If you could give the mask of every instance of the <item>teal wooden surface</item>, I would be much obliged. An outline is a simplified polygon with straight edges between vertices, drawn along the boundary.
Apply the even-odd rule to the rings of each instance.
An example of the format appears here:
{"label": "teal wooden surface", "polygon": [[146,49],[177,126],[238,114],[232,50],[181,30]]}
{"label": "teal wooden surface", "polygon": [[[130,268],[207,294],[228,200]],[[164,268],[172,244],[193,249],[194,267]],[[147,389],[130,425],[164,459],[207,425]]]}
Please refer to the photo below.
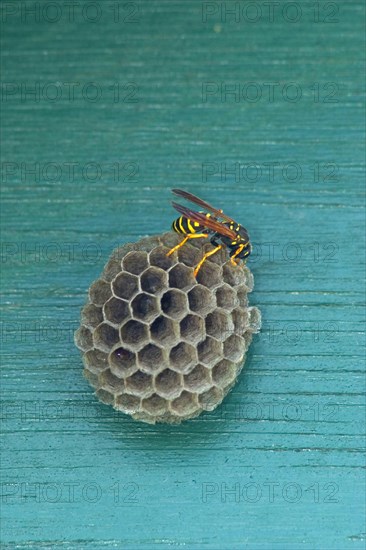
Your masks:
{"label": "teal wooden surface", "polygon": [[[363,139],[364,102],[363,59],[364,4],[359,2],[273,4],[271,17],[265,2],[250,4],[238,1],[239,13],[225,16],[225,3],[157,0],[126,4],[102,2],[78,3],[71,15],[66,2],[2,2],[2,261],[4,294],[2,320],[2,439],[2,539],[4,548],[161,549],[171,547],[194,549],[360,549],[365,547],[364,470],[364,280]],[[177,427],[140,425],[97,402],[82,375],[82,363],[72,337],[89,284],[97,277],[115,245],[167,230],[174,214],[169,204],[171,186],[184,187],[221,206],[248,227],[256,249],[250,264],[256,280],[251,302],[262,310],[263,329],[253,342],[246,367],[234,389],[219,409]]]}

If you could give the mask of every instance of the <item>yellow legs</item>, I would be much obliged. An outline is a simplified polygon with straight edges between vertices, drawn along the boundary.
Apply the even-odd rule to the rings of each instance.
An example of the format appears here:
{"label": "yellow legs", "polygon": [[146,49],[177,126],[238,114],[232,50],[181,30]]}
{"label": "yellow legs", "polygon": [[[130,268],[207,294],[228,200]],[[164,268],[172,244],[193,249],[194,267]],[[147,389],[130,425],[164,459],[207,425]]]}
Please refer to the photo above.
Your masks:
{"label": "yellow legs", "polygon": [[206,259],[214,254],[219,251],[222,247],[222,245],[219,245],[212,250],[206,253],[205,254],[194,270],[194,276],[196,277],[199,271]]}
{"label": "yellow legs", "polygon": [[[183,246],[189,239],[198,238],[206,238],[210,235],[201,233],[196,233],[198,234],[190,234],[186,235],[184,239],[177,245],[170,250],[167,254],[167,256],[169,256],[174,252]],[[223,245],[219,245],[212,250],[206,253],[205,254],[194,270],[194,276],[196,277],[201,267],[208,257],[214,254],[223,247],[221,246]]]}
{"label": "yellow legs", "polygon": [[235,260],[235,257],[240,254],[244,247],[244,244],[240,245],[239,245],[237,249],[233,255],[232,255],[230,259],[232,264],[235,266],[238,266],[240,259],[237,263]]}
{"label": "yellow legs", "polygon": [[166,255],[169,256],[184,245],[187,241],[187,240],[195,238],[200,238],[204,237],[207,238],[208,236],[208,234],[196,233],[194,234],[190,234],[186,235],[184,239],[177,245],[170,250]]}
{"label": "yellow legs", "polygon": [[[170,250],[167,254],[168,257],[184,245],[189,239],[198,238],[206,238],[210,235],[206,234],[200,234],[190,234],[186,235],[182,241],[177,245]],[[206,260],[209,257],[221,250],[223,245],[218,245],[212,250],[206,253],[205,253],[203,257],[194,270],[194,276],[196,277],[203,264]],[[231,263],[235,266],[238,266],[240,259],[237,263],[234,258],[239,255],[244,248],[244,244],[241,245],[239,245],[237,249],[233,255],[230,259]]]}

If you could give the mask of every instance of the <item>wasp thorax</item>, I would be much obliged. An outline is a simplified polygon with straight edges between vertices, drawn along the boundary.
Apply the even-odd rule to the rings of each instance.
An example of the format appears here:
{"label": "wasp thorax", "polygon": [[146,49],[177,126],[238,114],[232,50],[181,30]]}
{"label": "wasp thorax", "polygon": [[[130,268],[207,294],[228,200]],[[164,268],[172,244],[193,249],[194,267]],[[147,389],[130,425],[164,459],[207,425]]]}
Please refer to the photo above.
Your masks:
{"label": "wasp thorax", "polygon": [[193,269],[212,245],[193,239],[168,257],[168,252],[181,241],[181,236],[171,232],[122,246],[113,252],[100,278],[90,286],[88,302],[83,308],[81,325],[75,336],[76,344],[83,352],[84,374],[95,389],[99,399],[136,419],[151,423],[160,422],[177,423],[216,408],[233,385],[244,364],[246,352],[255,332],[260,329],[260,314],[257,308],[248,306],[248,295],[253,287],[253,276],[245,265],[234,266],[230,262],[227,250],[223,249],[206,261],[195,278]]}

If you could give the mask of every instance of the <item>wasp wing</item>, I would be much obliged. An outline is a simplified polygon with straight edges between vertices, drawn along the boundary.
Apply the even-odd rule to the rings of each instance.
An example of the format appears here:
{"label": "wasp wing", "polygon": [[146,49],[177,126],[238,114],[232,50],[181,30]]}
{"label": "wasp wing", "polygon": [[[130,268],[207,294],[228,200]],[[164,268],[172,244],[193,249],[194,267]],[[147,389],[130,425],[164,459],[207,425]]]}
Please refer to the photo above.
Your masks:
{"label": "wasp wing", "polygon": [[188,192],[180,189],[172,189],[173,193],[186,199],[187,200],[192,202],[211,212],[217,216],[229,222],[233,222],[233,220],[227,216],[220,210],[212,206],[208,203]]}
{"label": "wasp wing", "polygon": [[173,207],[180,213],[185,217],[193,221],[198,222],[202,226],[206,228],[216,232],[233,240],[236,238],[236,233],[228,228],[222,222],[216,221],[202,213],[194,211],[179,204],[175,202],[172,202]]}

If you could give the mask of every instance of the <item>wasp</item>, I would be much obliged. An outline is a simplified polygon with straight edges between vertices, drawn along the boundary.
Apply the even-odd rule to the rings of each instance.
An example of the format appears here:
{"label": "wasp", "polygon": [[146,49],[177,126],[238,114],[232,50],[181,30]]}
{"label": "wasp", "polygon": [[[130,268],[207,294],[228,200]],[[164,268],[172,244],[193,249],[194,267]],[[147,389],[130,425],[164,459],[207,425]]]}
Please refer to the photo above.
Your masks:
{"label": "wasp", "polygon": [[230,260],[233,265],[237,266],[240,260],[244,260],[251,254],[251,246],[249,236],[247,230],[242,226],[231,218],[224,214],[223,211],[215,208],[206,202],[194,195],[181,189],[172,189],[173,193],[205,209],[205,211],[195,211],[190,209],[175,202],[172,202],[173,207],[182,215],[172,223],[172,228],[176,233],[185,235],[184,239],[176,246],[171,249],[166,255],[169,256],[184,245],[188,240],[196,238],[209,238],[211,243],[215,248],[205,253],[203,257],[194,270],[195,278],[206,260],[224,247],[228,248],[230,252]]}

